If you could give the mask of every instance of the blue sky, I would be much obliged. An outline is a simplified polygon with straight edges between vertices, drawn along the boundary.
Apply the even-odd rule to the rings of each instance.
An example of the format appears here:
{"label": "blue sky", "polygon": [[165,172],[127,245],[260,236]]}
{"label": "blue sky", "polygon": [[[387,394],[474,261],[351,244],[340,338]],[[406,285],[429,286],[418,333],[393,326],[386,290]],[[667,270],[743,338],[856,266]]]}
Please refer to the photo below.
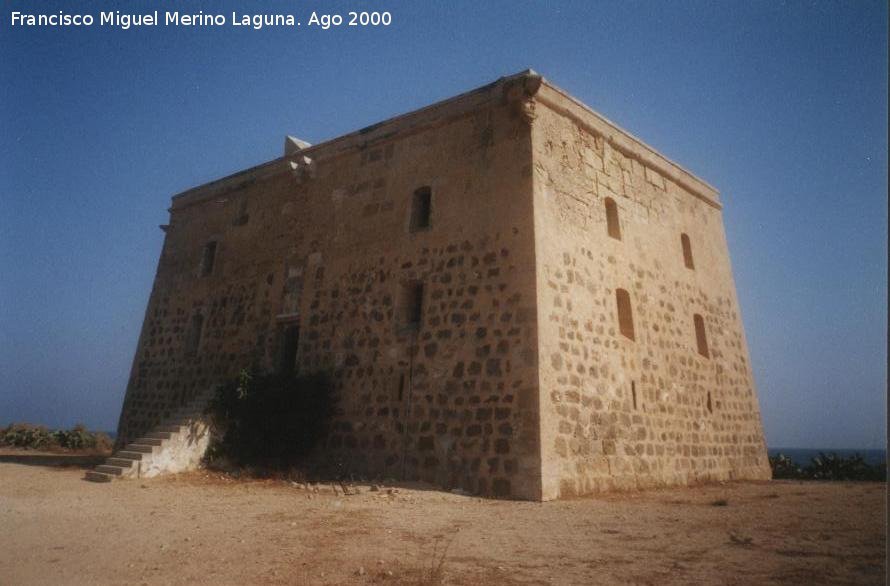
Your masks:
{"label": "blue sky", "polygon": [[[319,142],[531,67],[722,191],[726,228],[768,441],[771,446],[855,448],[883,447],[886,434],[887,228],[887,4],[881,1],[813,2],[646,1],[586,2],[227,2],[11,2],[0,11],[0,327],[0,426],[13,420],[114,429],[161,245],[170,197],[177,192],[280,155],[285,133]],[[304,22],[313,10],[344,13],[356,8],[392,12],[392,26],[372,29],[143,28],[124,31],[105,27],[33,29],[10,28],[10,11],[76,12],[177,10],[225,13],[291,12]]]}

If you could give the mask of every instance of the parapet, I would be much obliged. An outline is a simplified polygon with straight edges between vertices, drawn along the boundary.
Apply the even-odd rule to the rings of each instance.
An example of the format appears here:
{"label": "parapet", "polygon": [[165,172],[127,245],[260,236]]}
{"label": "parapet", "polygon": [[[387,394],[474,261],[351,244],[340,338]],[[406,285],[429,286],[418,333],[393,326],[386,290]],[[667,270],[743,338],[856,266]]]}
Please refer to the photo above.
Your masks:
{"label": "parapet", "polygon": [[518,103],[523,106],[520,112],[531,122],[534,117],[534,104],[541,104],[570,119],[589,132],[604,138],[612,148],[671,179],[698,198],[719,209],[720,205],[718,190],[593,110],[531,69],[528,69],[464,93],[314,145],[292,136],[286,136],[283,156],[197,187],[189,189],[174,196],[171,210],[185,207],[266,176],[295,170],[295,165],[303,167],[306,159],[315,161],[341,156],[355,150],[444,124],[456,118],[496,104]]}

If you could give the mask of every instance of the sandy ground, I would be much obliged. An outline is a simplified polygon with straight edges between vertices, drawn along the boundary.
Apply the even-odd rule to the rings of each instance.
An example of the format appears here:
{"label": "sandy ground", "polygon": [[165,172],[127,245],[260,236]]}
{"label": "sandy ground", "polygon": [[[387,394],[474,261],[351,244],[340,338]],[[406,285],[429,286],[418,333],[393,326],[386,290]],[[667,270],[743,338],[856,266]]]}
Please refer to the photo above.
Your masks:
{"label": "sandy ground", "polygon": [[746,483],[663,490],[547,503],[502,502],[446,493],[422,487],[357,485],[359,495],[333,494],[327,485],[318,493],[283,481],[236,481],[213,473],[199,472],[164,478],[96,484],[81,480],[89,458],[75,459],[63,468],[56,459],[0,453],[0,585],[55,584],[278,584],[311,585],[414,584],[497,585],[566,584],[884,584],[886,484],[790,482]]}

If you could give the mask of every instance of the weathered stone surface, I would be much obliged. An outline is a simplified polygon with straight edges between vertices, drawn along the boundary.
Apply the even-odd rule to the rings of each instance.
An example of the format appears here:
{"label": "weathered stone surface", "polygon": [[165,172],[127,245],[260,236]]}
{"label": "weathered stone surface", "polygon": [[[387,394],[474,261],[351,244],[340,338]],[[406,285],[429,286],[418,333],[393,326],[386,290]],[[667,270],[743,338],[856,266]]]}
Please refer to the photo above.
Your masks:
{"label": "weathered stone surface", "polygon": [[298,138],[293,136],[287,135],[285,138],[284,154],[287,155],[293,154],[299,151],[307,148],[311,146],[311,144]]}
{"label": "weathered stone surface", "polygon": [[[768,475],[761,425],[726,247],[716,191],[528,71],[433,106],[312,147],[176,196],[120,419],[120,443],[153,429],[176,408],[247,366],[279,367],[285,347],[293,349],[296,369],[332,371],[342,400],[337,421],[325,447],[328,456],[358,474],[423,480],[476,493],[537,500],[602,490],[731,478],[761,478]],[[627,291],[632,312],[632,341],[616,310],[616,289]],[[605,199],[617,209],[621,241],[607,235]],[[699,352],[692,315],[703,316],[708,356]],[[690,237],[695,269],[685,268],[680,233]],[[295,328],[299,328],[298,344],[288,345]]]}
{"label": "weathered stone surface", "polygon": [[[770,476],[755,389],[722,224],[721,207],[715,190],[613,126],[546,83],[536,97],[549,107],[539,107],[533,129],[534,189],[539,338],[540,367],[543,499],[603,490],[690,483],[703,480],[762,479]],[[629,291],[633,339],[621,333],[616,290]],[[710,356],[699,354],[693,316],[703,315]],[[606,199],[617,202],[620,240],[609,235]],[[685,264],[681,234],[687,234],[694,259],[693,269]]]}

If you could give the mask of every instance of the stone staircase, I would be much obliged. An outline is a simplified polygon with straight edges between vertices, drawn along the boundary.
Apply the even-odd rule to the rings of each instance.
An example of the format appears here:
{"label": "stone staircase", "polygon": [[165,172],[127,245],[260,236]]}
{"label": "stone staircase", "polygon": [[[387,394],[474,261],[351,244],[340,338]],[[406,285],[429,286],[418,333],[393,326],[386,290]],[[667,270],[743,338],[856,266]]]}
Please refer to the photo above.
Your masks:
{"label": "stone staircase", "polygon": [[189,404],[175,411],[170,418],[153,430],[117,451],[101,465],[86,473],[85,479],[96,482],[109,482],[116,478],[147,478],[160,475],[181,472],[198,468],[209,444],[210,436],[209,426],[203,413],[204,408],[209,400],[210,394],[206,393],[196,398]]}

